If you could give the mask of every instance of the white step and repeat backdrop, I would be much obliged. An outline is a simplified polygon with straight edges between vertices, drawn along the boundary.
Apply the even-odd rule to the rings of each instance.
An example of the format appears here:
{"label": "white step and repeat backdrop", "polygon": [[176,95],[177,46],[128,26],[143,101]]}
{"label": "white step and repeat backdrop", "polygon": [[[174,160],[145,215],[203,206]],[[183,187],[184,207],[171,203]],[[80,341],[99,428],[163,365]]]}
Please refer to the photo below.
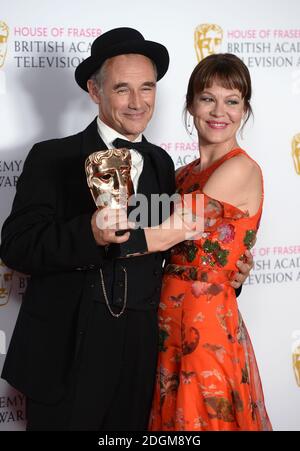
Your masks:
{"label": "white step and repeat backdrop", "polygon": [[[261,165],[265,179],[265,206],[259,237],[254,250],[256,264],[238,302],[252,338],[261,374],[268,411],[275,430],[300,430],[300,195],[300,4],[298,0],[255,0],[249,1],[233,0],[208,2],[201,0],[153,0],[149,2],[138,0],[120,1],[88,0],[82,1],[62,0],[15,0],[1,3],[0,14],[0,227],[10,211],[17,180],[22,170],[25,158],[33,143],[42,140],[74,133],[86,127],[96,114],[96,109],[74,81],[74,69],[82,59],[88,56],[91,42],[100,34],[112,28],[126,26],[137,28],[148,38],[164,43],[169,50],[171,59],[169,72],[159,84],[155,116],[147,132],[147,137],[168,151],[178,167],[197,157],[196,136],[189,136],[183,127],[182,112],[188,78],[197,61],[212,52],[231,52],[242,58],[251,70],[254,91],[253,104],[255,119],[247,125],[240,143]],[[26,276],[12,271],[0,262],[0,366],[1,370],[27,280]],[[0,430],[24,430],[24,397],[0,380]]]}

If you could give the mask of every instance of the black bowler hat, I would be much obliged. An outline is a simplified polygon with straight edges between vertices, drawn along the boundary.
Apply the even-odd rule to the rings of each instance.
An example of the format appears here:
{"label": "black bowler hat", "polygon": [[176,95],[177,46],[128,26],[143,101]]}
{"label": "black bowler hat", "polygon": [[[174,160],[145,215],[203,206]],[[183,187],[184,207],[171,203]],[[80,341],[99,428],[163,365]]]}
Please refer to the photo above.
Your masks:
{"label": "black bowler hat", "polygon": [[87,91],[87,80],[99,69],[106,59],[119,55],[132,53],[144,55],[149,58],[155,63],[157,70],[157,80],[161,79],[168,70],[169,62],[169,55],[166,47],[161,44],[151,41],[145,40],[142,34],[135,29],[123,27],[110,30],[96,38],[91,47],[91,56],[78,65],[75,71],[75,77],[76,81],[81,88]]}

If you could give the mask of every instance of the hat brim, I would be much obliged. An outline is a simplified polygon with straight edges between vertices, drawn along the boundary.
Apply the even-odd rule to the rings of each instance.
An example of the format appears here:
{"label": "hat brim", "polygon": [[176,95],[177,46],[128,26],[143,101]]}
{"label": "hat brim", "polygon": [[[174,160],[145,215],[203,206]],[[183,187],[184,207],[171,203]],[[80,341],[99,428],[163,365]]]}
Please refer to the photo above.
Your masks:
{"label": "hat brim", "polygon": [[90,78],[102,65],[106,59],[123,54],[141,54],[151,59],[157,67],[157,80],[160,80],[164,76],[168,69],[169,63],[169,55],[166,47],[156,42],[144,40],[132,40],[123,43],[119,43],[115,46],[111,46],[97,58],[98,57],[90,56],[78,65],[75,71],[75,79],[78,84],[83,90],[88,91],[87,86],[87,82]]}

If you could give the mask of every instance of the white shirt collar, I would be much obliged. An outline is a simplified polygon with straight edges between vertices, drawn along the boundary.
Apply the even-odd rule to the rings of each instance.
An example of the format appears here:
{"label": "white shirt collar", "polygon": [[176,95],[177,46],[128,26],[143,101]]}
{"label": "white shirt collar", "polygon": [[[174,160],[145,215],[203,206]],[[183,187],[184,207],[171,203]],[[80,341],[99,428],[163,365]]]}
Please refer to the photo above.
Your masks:
{"label": "white shirt collar", "polygon": [[[114,147],[112,143],[117,138],[128,140],[126,136],[122,135],[110,127],[106,124],[98,117],[97,118],[97,124],[98,132],[100,136],[108,148]],[[139,136],[132,142],[141,142],[142,140],[142,134],[137,135]]]}
{"label": "white shirt collar", "polygon": [[[107,125],[97,117],[97,124],[98,132],[108,149],[114,148],[113,143],[114,139],[119,138],[127,140],[127,138],[117,132],[113,129]],[[130,149],[131,158],[132,162],[131,169],[131,177],[133,184],[135,192],[137,192],[138,181],[143,169],[143,156],[137,151],[133,149]],[[142,142],[142,134],[140,134],[133,142]]]}

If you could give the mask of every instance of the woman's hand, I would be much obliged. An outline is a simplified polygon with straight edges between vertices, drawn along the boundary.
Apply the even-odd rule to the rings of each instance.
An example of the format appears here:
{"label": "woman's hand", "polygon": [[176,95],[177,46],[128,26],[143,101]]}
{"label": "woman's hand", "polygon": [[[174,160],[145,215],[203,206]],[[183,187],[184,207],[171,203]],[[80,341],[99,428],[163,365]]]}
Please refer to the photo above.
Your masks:
{"label": "woman's hand", "polygon": [[240,259],[237,263],[238,269],[239,267],[239,272],[236,273],[235,276],[234,280],[231,282],[231,286],[236,289],[240,288],[241,285],[245,282],[249,275],[254,265],[253,257],[250,251],[246,249],[245,254],[247,261],[243,263]]}

